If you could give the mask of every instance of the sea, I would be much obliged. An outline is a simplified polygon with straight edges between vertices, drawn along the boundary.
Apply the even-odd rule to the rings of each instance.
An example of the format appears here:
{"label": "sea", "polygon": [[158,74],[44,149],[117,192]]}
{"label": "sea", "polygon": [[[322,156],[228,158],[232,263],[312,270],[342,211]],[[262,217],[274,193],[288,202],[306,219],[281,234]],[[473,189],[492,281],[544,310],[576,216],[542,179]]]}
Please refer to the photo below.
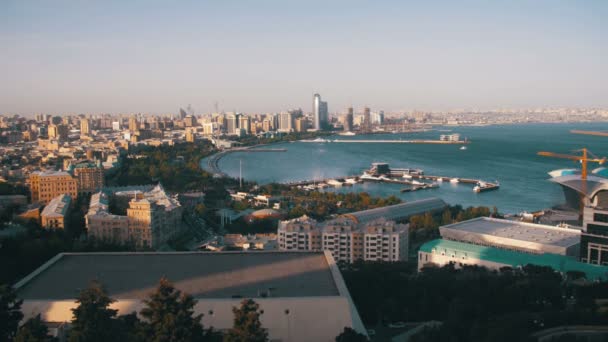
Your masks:
{"label": "sea", "polygon": [[[232,177],[238,177],[241,169],[243,179],[261,184],[276,182],[287,182],[359,175],[374,162],[385,162],[395,168],[416,168],[424,170],[425,174],[450,177],[471,178],[500,183],[499,190],[480,193],[472,192],[473,185],[441,183],[439,188],[405,193],[400,192],[404,185],[380,183],[363,183],[351,187],[333,188],[324,191],[349,192],[365,192],[377,196],[396,196],[405,201],[434,197],[439,197],[451,205],[497,207],[501,213],[509,214],[546,209],[564,203],[564,196],[560,186],[549,181],[549,171],[561,168],[580,168],[580,163],[575,161],[538,156],[537,151],[547,151],[565,154],[579,154],[578,150],[585,147],[599,157],[608,156],[608,137],[571,134],[570,129],[608,131],[608,123],[523,124],[479,126],[436,127],[429,131],[413,133],[379,134],[328,137],[329,139],[384,140],[438,139],[440,134],[459,134],[470,141],[465,151],[458,145],[368,143],[325,143],[305,142],[279,143],[265,147],[286,148],[287,152],[264,152],[256,153],[236,152],[227,154],[219,162],[220,169]],[[599,164],[590,164],[589,169],[598,168]],[[202,160],[201,165],[206,168],[206,161]]]}

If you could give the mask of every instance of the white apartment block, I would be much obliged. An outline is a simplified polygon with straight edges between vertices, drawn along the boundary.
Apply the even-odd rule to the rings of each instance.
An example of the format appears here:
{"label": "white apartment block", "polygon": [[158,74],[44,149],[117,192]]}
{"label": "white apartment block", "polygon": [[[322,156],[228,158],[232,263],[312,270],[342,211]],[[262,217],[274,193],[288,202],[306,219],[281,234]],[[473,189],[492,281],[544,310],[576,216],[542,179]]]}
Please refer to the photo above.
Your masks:
{"label": "white apartment block", "polygon": [[313,219],[305,216],[291,220],[280,222],[278,230],[278,244],[280,250],[320,251],[330,251],[336,261],[352,263],[357,260],[374,261],[402,261],[407,260],[408,248],[408,226],[381,218],[365,223],[359,223],[351,217],[343,217],[323,223],[319,223]]}

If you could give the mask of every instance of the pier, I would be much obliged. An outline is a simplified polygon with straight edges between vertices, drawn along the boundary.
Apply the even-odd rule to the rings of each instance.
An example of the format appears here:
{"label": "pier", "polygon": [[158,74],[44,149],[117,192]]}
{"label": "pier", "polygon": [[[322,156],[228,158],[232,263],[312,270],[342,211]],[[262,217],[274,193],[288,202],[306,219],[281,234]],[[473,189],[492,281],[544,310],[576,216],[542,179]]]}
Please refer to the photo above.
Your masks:
{"label": "pier", "polygon": [[383,144],[389,143],[412,144],[428,144],[451,145],[462,145],[471,143],[467,140],[450,141],[442,140],[425,140],[421,139],[411,140],[354,140],[337,139],[333,140],[327,140],[327,142],[336,143],[385,143]]}
{"label": "pier", "polygon": [[239,147],[241,148],[236,148],[224,150],[217,153],[208,158],[207,165],[208,169],[217,177],[226,177],[229,176],[220,170],[219,166],[219,162],[223,157],[229,153],[234,152],[256,153],[263,152],[285,152],[288,150],[285,148],[264,148],[244,147]]}
{"label": "pier", "polygon": [[[412,192],[421,190],[438,189],[441,183],[459,184],[474,185],[473,191],[479,193],[499,189],[500,185],[496,182],[488,182],[477,179],[427,175],[420,169],[407,168],[391,169],[387,163],[373,163],[371,168],[363,173],[361,176],[350,176],[321,179],[288,182],[284,184],[308,190],[322,189],[332,187],[350,186],[354,184],[365,182],[371,182],[395,184],[406,185],[406,188],[401,189],[401,192]],[[430,183],[423,181],[431,181]]]}

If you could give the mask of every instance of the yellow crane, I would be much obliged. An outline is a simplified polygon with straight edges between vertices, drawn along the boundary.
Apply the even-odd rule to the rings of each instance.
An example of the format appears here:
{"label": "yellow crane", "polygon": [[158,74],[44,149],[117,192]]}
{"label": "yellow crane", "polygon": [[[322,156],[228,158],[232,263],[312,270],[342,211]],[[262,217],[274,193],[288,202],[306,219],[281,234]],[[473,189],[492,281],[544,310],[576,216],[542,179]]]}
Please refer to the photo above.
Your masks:
{"label": "yellow crane", "polygon": [[[581,163],[581,176],[582,182],[581,186],[582,194],[581,192],[580,209],[579,218],[582,219],[583,212],[585,203],[585,199],[587,192],[587,163],[592,162],[598,163],[600,166],[606,162],[606,157],[602,158],[598,158],[585,148],[581,149],[576,152],[582,152],[582,155],[574,155],[562,154],[550,152],[538,152],[538,155],[542,156],[565,159],[573,160]],[[588,156],[591,155],[591,158]]]}
{"label": "yellow crane", "polygon": [[[588,172],[587,163],[592,162],[598,163],[600,166],[606,162],[606,157],[600,158],[597,157],[587,149],[584,148],[578,151],[582,152],[582,155],[574,155],[562,154],[551,152],[543,152],[543,151],[536,153],[541,156],[542,156],[573,160],[581,163],[581,179],[586,180]],[[591,156],[591,158],[588,157]]]}

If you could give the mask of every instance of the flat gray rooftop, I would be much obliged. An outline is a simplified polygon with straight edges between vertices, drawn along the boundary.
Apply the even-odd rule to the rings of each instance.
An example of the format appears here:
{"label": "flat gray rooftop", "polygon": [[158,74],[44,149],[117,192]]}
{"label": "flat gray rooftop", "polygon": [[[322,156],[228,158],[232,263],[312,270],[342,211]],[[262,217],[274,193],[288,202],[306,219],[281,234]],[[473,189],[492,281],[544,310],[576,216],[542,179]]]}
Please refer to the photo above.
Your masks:
{"label": "flat gray rooftop", "polygon": [[196,253],[98,253],[64,254],[56,261],[18,288],[19,297],[26,300],[39,299],[72,299],[93,280],[99,280],[105,287],[113,299],[143,299],[158,286],[159,279],[165,275],[177,288],[198,298],[230,298],[236,296],[255,297],[271,288],[271,297],[339,296],[339,293],[326,258],[322,252],[304,252]]}
{"label": "flat gray rooftop", "polygon": [[580,231],[574,229],[562,228],[551,226],[499,219],[482,217],[440,227],[443,230],[447,229],[454,230],[466,233],[489,235],[517,240],[532,242],[548,245],[552,245],[562,247],[568,247],[579,244],[580,240]]}

